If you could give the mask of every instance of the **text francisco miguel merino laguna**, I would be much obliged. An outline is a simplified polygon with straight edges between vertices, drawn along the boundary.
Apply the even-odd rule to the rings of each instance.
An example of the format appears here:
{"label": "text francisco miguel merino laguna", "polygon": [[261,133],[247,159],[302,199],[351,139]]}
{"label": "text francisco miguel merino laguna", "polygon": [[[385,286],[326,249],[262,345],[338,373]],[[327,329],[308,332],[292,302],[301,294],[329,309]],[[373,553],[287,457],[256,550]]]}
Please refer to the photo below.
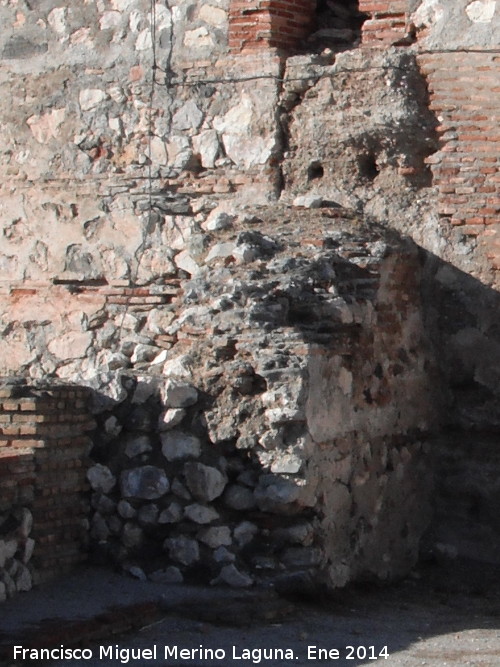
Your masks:
{"label": "text francisco miguel merino laguna", "polygon": [[[300,658],[291,648],[247,648],[233,645],[230,649],[216,648],[208,648],[201,645],[195,648],[186,648],[175,645],[158,647],[154,645],[149,648],[124,648],[116,644],[91,648],[70,648],[63,645],[52,648],[26,648],[21,645],[13,646],[13,660],[33,661],[48,660],[109,660],[120,661],[123,665],[136,660],[164,660],[166,665],[171,660],[223,661],[232,660],[246,661],[255,664],[268,660],[292,660]],[[368,657],[372,660],[388,657],[387,647],[383,647],[382,651],[376,650],[374,646],[366,647],[359,647],[347,646],[341,649],[333,648],[323,648],[313,645],[306,646],[307,660],[337,660],[343,658],[354,659],[361,649],[364,657]]]}

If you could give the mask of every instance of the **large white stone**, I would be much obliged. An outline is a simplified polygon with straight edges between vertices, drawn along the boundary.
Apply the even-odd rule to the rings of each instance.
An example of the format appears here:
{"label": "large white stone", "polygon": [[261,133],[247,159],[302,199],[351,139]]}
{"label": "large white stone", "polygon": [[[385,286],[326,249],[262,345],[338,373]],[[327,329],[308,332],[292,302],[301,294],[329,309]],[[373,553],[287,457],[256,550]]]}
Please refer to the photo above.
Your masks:
{"label": "large white stone", "polygon": [[143,51],[148,50],[152,48],[152,38],[151,31],[146,28],[140,32],[137,38],[136,42],[135,47],[137,51]]}
{"label": "large white stone", "polygon": [[48,348],[51,353],[60,359],[65,360],[85,357],[88,349],[92,342],[92,334],[89,332],[71,332],[52,339],[48,344]]}
{"label": "large white stone", "polygon": [[196,129],[200,126],[203,119],[203,114],[194,101],[189,100],[173,115],[172,124],[173,129],[180,130]]}
{"label": "large white stone", "polygon": [[212,36],[210,32],[205,27],[201,27],[196,29],[186,31],[184,38],[184,46],[188,48],[192,48],[194,49],[211,47],[215,44]]}
{"label": "large white stone", "polygon": [[60,134],[59,129],[65,118],[66,112],[66,108],[61,108],[59,109],[54,109],[47,113],[40,116],[36,115],[30,117],[26,121],[34,137],[39,143],[44,144],[53,138],[57,138]]}
{"label": "large white stone", "polygon": [[59,7],[52,10],[49,14],[47,18],[49,24],[54,31],[60,35],[65,35],[68,27],[67,22],[67,13],[68,11],[66,7]]}
{"label": "large white stone", "polygon": [[199,18],[209,24],[214,26],[219,27],[223,26],[227,21],[227,14],[223,9],[211,6],[207,4],[203,4],[199,11]]}
{"label": "large white stone", "polygon": [[470,20],[475,23],[490,23],[494,16],[496,8],[496,1],[480,0],[476,0],[468,5],[465,10]]}
{"label": "large white stone", "polygon": [[174,261],[177,267],[185,271],[191,275],[195,276],[200,273],[201,268],[188,251],[184,250],[179,253],[175,256]]}
{"label": "large white stone", "polygon": [[261,100],[243,94],[238,103],[234,106],[223,116],[215,119],[214,124],[215,129],[222,135],[222,139],[227,156],[238,166],[248,168],[265,164],[271,156],[276,146],[276,137],[273,129],[268,126],[270,121],[268,103],[265,97]]}
{"label": "large white stone", "polygon": [[79,101],[82,111],[87,111],[95,108],[106,98],[106,94],[103,90],[95,88],[96,89],[85,89],[79,92]]}
{"label": "large white stone", "polygon": [[220,148],[217,132],[213,130],[206,130],[193,137],[193,148],[195,152],[199,157],[201,165],[205,168],[212,168],[215,166],[215,162],[219,154]]}
{"label": "large white stone", "polygon": [[121,12],[126,11],[131,8],[135,3],[136,5],[136,0],[111,0],[111,6],[116,10]]}
{"label": "large white stone", "polygon": [[120,12],[116,11],[106,11],[102,16],[99,22],[100,28],[102,30],[111,29],[116,28],[120,24],[121,20],[121,16]]}

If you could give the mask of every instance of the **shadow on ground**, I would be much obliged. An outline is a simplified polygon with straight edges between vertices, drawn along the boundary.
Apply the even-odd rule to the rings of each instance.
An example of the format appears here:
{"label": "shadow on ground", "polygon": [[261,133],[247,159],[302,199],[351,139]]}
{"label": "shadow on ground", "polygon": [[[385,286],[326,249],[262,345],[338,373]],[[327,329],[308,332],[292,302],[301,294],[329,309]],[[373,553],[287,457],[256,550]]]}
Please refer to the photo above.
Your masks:
{"label": "shadow on ground", "polygon": [[[186,665],[197,666],[263,664],[269,667],[318,664],[347,665],[385,664],[390,666],[437,665],[498,665],[500,661],[500,580],[497,567],[456,560],[423,563],[408,578],[396,585],[385,587],[357,585],[313,600],[299,595],[284,597],[272,589],[236,591],[203,587],[161,585],[130,579],[102,569],[84,569],[55,584],[43,586],[3,604],[0,625],[1,665],[51,665],[78,667],[85,665]],[[86,659],[41,660],[40,648],[66,648],[87,648]],[[24,659],[14,659],[14,646],[25,648]]]}

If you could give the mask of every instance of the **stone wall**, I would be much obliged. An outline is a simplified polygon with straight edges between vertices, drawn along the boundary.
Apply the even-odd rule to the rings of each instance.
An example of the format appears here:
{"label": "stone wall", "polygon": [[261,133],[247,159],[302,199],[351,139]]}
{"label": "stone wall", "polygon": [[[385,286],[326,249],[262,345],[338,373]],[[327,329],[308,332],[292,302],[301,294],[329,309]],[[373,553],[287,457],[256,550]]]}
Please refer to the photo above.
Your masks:
{"label": "stone wall", "polygon": [[[181,281],[178,296],[163,317],[162,337],[171,341],[169,352],[143,365],[145,371],[122,374],[123,399],[99,415],[98,439],[92,455],[97,463],[89,472],[94,510],[91,531],[95,552],[111,558],[137,576],[179,581],[184,578],[245,586],[267,577],[336,586],[362,578],[390,579],[403,573],[416,561],[419,538],[428,520],[431,477],[425,462],[426,438],[435,421],[434,398],[428,389],[432,368],[419,307],[419,257],[413,245],[381,230],[366,228],[346,211],[326,204],[320,211],[280,206],[250,210],[243,216],[219,216],[219,229],[190,279]],[[139,333],[147,336],[147,323]]]}
{"label": "stone wall", "polygon": [[0,383],[0,487],[2,492],[0,502],[0,599],[12,596],[15,592],[29,590],[34,583],[56,576],[83,560],[88,540],[88,507],[86,472],[91,442],[86,433],[95,426],[87,411],[88,390],[80,387],[53,386],[42,389],[30,388],[21,380]]}

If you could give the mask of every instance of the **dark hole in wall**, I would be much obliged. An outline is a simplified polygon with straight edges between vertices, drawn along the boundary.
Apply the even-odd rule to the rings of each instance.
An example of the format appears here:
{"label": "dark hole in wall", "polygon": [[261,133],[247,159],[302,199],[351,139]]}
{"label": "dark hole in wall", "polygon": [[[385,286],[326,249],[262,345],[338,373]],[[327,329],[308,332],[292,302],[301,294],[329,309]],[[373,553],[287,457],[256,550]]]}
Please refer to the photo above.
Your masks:
{"label": "dark hole in wall", "polygon": [[359,157],[358,166],[359,164],[359,173],[362,178],[367,180],[372,181],[378,176],[380,170],[377,161],[377,156],[373,153],[367,153],[369,154],[364,154]]}
{"label": "dark hole in wall", "polygon": [[324,169],[321,163],[316,160],[309,165],[308,170],[308,181],[314,180],[318,180],[322,178],[324,174]]}
{"label": "dark hole in wall", "polygon": [[317,0],[313,30],[308,39],[308,44],[314,52],[328,48],[338,52],[355,46],[360,43],[362,26],[368,16],[359,11],[359,0]]}

